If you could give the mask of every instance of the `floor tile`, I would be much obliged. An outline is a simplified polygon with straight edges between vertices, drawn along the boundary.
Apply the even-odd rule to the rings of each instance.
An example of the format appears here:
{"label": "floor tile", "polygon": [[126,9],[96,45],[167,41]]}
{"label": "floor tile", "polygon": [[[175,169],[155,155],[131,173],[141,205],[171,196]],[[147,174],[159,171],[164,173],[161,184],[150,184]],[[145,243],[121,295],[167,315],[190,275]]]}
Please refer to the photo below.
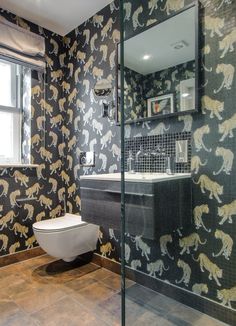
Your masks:
{"label": "floor tile", "polygon": [[182,320],[192,325],[193,325],[200,320],[199,319],[204,315],[202,313],[188,307],[180,303],[178,303],[175,307],[171,309],[170,313],[168,315],[169,320],[176,320],[180,321],[177,323],[177,321],[175,322],[179,325],[181,321]]}
{"label": "floor tile", "polygon": [[2,324],[11,316],[15,314],[21,310],[19,308],[14,301],[10,300],[5,300],[1,299],[0,302],[0,325],[4,325]]}
{"label": "floor tile", "polygon": [[[32,278],[34,281],[43,282],[56,283],[64,283],[71,280],[75,279],[76,276],[82,275],[84,274],[80,273],[79,268],[76,272],[76,275],[72,273],[70,269],[66,270],[60,270],[60,266],[55,262],[39,266],[32,271]],[[57,268],[58,265],[58,270]]]}
{"label": "floor tile", "polygon": [[113,276],[117,274],[115,274],[110,271],[103,268],[99,268],[99,269],[95,271],[90,273],[89,276],[99,281],[100,280],[102,280],[110,276]]}
{"label": "floor tile", "polygon": [[142,326],[146,325],[159,326],[173,326],[177,325],[169,321],[163,317],[156,314],[152,312],[145,312],[142,316],[138,318],[131,324],[131,321],[129,321],[129,317],[127,315],[127,324],[131,326],[133,323],[133,326]]}
{"label": "floor tile", "polygon": [[0,291],[0,293],[4,291],[8,296],[10,298],[13,300],[14,300],[18,297],[24,295],[25,292],[31,291],[37,288],[40,285],[30,282],[32,281],[28,280],[22,278],[22,279],[17,280],[17,282],[10,283],[9,286]]}
{"label": "floor tile", "polygon": [[96,283],[97,281],[91,277],[81,276],[82,277],[78,277],[75,279],[65,283],[64,286],[65,287],[66,287],[72,291],[77,292],[75,291],[79,291],[84,288],[88,286]]}
{"label": "floor tile", "polygon": [[40,326],[39,322],[27,314],[24,313],[20,311],[12,315],[4,321],[1,320],[0,322],[0,326]]}
{"label": "floor tile", "polygon": [[19,307],[23,310],[28,313],[32,313],[46,307],[52,303],[59,300],[65,296],[65,293],[61,290],[57,288],[47,284],[45,285],[40,285],[42,286],[23,293],[21,293],[16,297],[15,301]]}
{"label": "floor tile", "polygon": [[219,321],[206,315],[204,315],[198,319],[193,325],[194,326],[200,326],[204,325],[209,326],[225,326],[226,324]]}
{"label": "floor tile", "polygon": [[[111,325],[120,325],[121,315],[121,297],[119,293],[118,293],[101,302],[96,306],[94,307],[95,311],[99,311],[106,321]],[[136,326],[139,320],[139,325],[149,325],[149,323],[144,323],[145,319],[141,319],[146,312],[147,314],[147,309],[141,305],[131,300],[126,299],[125,303],[126,313],[126,325],[130,326],[132,325]],[[156,319],[161,318],[158,314],[153,314]],[[150,313],[148,312],[149,319],[151,320]]]}
{"label": "floor tile", "polygon": [[60,285],[70,281],[72,281],[84,275],[88,275],[92,272],[100,268],[100,267],[94,264],[88,264],[84,262],[79,262],[70,264],[65,262],[61,260],[58,260],[34,267],[32,266],[27,268],[26,272],[28,272],[28,278],[33,282],[45,284],[47,283],[50,284]]}
{"label": "floor tile", "polygon": [[101,283],[105,284],[108,287],[113,289],[117,291],[120,291],[121,285],[121,278],[120,276],[115,274],[115,275],[108,276],[107,278],[101,280]]}
{"label": "floor tile", "polygon": [[83,304],[86,306],[92,307],[112,296],[115,292],[114,290],[99,282],[94,283],[96,284],[92,284],[82,289],[77,292],[72,292],[72,297],[76,299],[79,303]]}
{"label": "floor tile", "polygon": [[[143,319],[143,315],[148,312],[148,314],[152,313],[146,309],[143,305],[133,301],[134,300],[126,299],[126,324],[129,325],[135,326],[142,317]],[[160,316],[158,313],[157,311],[155,315],[156,316],[156,320],[157,319],[161,318],[161,314]],[[148,322],[147,325],[149,325]]]}
{"label": "floor tile", "polygon": [[100,320],[98,316],[89,311],[85,309],[76,301],[69,297],[65,297],[65,298],[34,314],[31,316],[40,322],[40,326],[98,326],[107,325],[104,321]]}
{"label": "floor tile", "polygon": [[[116,274],[113,274],[101,280],[101,282],[105,284],[107,286],[115,290],[119,291],[121,288],[121,279],[120,275]],[[133,281],[126,279],[126,288],[128,288],[136,283],[133,282]]]}
{"label": "floor tile", "polygon": [[164,314],[168,313],[168,312],[179,304],[178,302],[172,299],[153,291],[140,285],[136,284],[126,289],[126,296],[131,300],[140,304],[140,305],[145,307],[150,310],[150,309],[158,312]]}
{"label": "floor tile", "polygon": [[29,269],[33,269],[41,265],[47,264],[56,260],[55,258],[46,254],[47,255],[44,255],[27,260],[23,261],[22,264],[23,267]]}
{"label": "floor tile", "polygon": [[[8,287],[10,285],[12,285],[17,284],[23,280],[21,279],[26,279],[22,273],[18,272],[9,271],[4,277],[0,278],[0,290],[6,289],[6,292]],[[2,274],[1,272],[0,274]]]}
{"label": "floor tile", "polygon": [[[94,264],[79,260],[69,264],[46,255],[1,268],[0,277],[0,326],[75,326],[109,326],[120,326],[121,316],[120,276]],[[126,326],[200,326],[204,325],[211,326],[223,326],[224,324],[163,295],[159,294],[127,279],[126,286]]]}
{"label": "floor tile", "polygon": [[102,318],[106,321],[109,322],[110,325],[121,325],[121,295],[116,293],[107,299],[101,302],[94,308],[96,312],[101,314]]}
{"label": "floor tile", "polygon": [[84,275],[88,275],[93,273],[101,269],[101,267],[93,263],[84,263],[84,265],[81,265],[77,270],[75,269],[70,272],[71,274],[76,276],[76,274],[78,271],[81,275],[81,273]]}

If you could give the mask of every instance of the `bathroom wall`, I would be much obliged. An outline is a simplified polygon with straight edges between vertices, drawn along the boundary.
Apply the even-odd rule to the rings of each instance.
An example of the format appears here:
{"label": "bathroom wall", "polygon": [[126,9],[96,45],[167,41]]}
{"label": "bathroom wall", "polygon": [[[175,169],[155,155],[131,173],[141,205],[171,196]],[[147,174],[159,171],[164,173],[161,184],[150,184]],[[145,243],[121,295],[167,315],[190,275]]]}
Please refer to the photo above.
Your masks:
{"label": "bathroom wall", "polygon": [[[53,120],[61,116],[62,120],[64,114],[60,105],[63,101],[61,90],[62,77],[57,81],[52,77],[61,71],[63,64],[61,53],[63,46],[61,37],[41,28],[1,9],[0,14],[8,20],[34,32],[41,35],[45,38],[47,61],[48,62],[46,72],[44,77],[46,82],[45,87],[44,94],[36,95],[32,99],[32,103],[34,114],[31,124],[33,128],[32,141],[34,145],[32,163],[40,164],[38,169],[22,168],[9,168],[0,170],[0,254],[1,256],[28,249],[37,246],[32,229],[32,224],[37,220],[58,216],[63,208],[63,202],[61,196],[64,184],[62,179],[60,165],[63,164],[63,155],[59,151],[60,147],[58,147],[63,141],[61,129],[62,125],[57,124],[53,125]],[[41,156],[38,152],[44,148],[44,141],[40,140],[38,144],[33,141],[37,139],[38,134],[40,139],[45,133],[45,147],[48,152],[48,156]],[[44,96],[51,109],[51,114],[44,112],[44,107],[39,104],[40,99]],[[19,207],[13,198],[26,198],[32,196],[38,200],[22,202]],[[40,125],[40,119],[45,116],[46,120],[41,126],[47,131],[42,132]],[[53,137],[55,138],[55,145],[51,146]],[[33,84],[37,77],[34,72]],[[26,148],[26,142],[23,147]]]}
{"label": "bathroom wall", "polygon": [[[156,278],[216,303],[221,304],[225,295],[229,294],[236,283],[235,269],[236,259],[234,244],[235,238],[235,183],[236,167],[233,154],[235,147],[234,129],[236,125],[235,108],[235,95],[236,88],[234,67],[236,60],[234,48],[236,27],[235,17],[236,3],[231,1],[217,0],[213,1],[202,1],[200,24],[200,81],[199,96],[208,109],[195,114],[133,126],[126,126],[126,136],[146,135],[156,128],[159,134],[192,130],[193,209],[194,224],[191,229],[175,230],[171,235],[160,234],[156,241],[130,237],[126,241],[126,264],[151,277]],[[67,153],[74,158],[70,173],[70,185],[76,184],[79,189],[79,174],[119,171],[120,141],[119,129],[113,122],[101,117],[101,106],[93,100],[92,89],[98,77],[114,77],[116,68],[113,60],[118,39],[118,21],[116,8],[112,5],[105,8],[70,34],[72,46],[76,40],[77,50],[83,52],[84,63],[79,61],[72,55],[68,62],[73,64],[74,71],[79,72],[77,102],[69,105],[74,114],[71,125],[71,134],[67,141],[77,137],[79,150],[96,150],[96,167],[89,169],[79,168],[75,150]],[[144,27],[162,19],[192,1],[140,1],[125,1],[126,37],[141,32]],[[102,236],[98,245],[98,253],[120,262],[119,232],[100,228]],[[67,201],[74,211],[78,211],[80,202],[68,193]],[[166,270],[151,273],[151,269],[158,269],[157,261],[162,262]],[[72,91],[76,86],[76,82],[74,78],[68,78]],[[200,257],[205,258],[202,262],[203,270],[201,271],[198,259],[200,253],[205,255]],[[110,254],[106,245],[110,241],[114,250]],[[195,237],[198,245],[195,252],[192,242]],[[189,248],[190,253],[181,246],[184,241]],[[226,307],[231,310],[236,310],[236,303],[232,301],[232,308]],[[109,51],[103,61],[103,48]],[[111,25],[111,31],[105,27],[109,21]],[[193,234],[191,239],[180,240]],[[86,70],[90,64],[89,72]],[[107,29],[108,34],[103,33]]]}
{"label": "bathroom wall", "polygon": [[[66,36],[70,46],[67,51],[65,74],[65,79],[70,86],[71,93],[77,92],[75,98],[68,103],[68,113],[65,124],[70,131],[70,135],[67,139],[66,158],[66,168],[69,179],[69,183],[67,189],[67,205],[71,211],[76,212],[80,211],[79,182],[79,177],[84,174],[117,172],[120,168],[120,129],[115,123],[114,119],[102,118],[102,104],[94,97],[93,90],[97,80],[107,78],[111,81],[115,91],[116,79],[116,45],[119,38],[119,28],[118,5],[116,3],[106,7],[103,10]],[[95,168],[84,168],[79,165],[79,153],[82,151],[95,151],[96,155],[96,164]],[[69,67],[73,67],[73,73],[70,77],[70,71]],[[77,140],[73,146],[73,139]],[[69,114],[72,110],[73,116]]]}
{"label": "bathroom wall", "polygon": [[[124,74],[126,89],[124,97],[125,113],[125,119],[128,120],[134,120],[138,118],[136,117],[143,117],[147,115],[147,112],[144,99],[143,88],[142,78],[144,77],[143,75],[133,70],[126,67],[125,66],[124,73]],[[120,112],[119,114],[119,121],[120,119]]]}

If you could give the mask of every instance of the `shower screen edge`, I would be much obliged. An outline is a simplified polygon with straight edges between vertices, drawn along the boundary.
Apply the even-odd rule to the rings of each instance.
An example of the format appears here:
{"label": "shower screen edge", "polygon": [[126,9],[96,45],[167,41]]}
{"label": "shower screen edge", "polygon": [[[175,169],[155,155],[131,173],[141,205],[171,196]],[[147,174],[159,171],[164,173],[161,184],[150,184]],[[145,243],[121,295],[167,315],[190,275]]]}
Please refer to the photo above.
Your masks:
{"label": "shower screen edge", "polygon": [[124,19],[123,4],[123,0],[119,0],[120,16],[120,77],[121,75],[120,82],[121,93],[120,100],[120,109],[121,117],[120,115],[121,121],[120,127],[121,135],[121,326],[125,326],[125,320],[126,316],[125,311],[125,286],[126,288],[125,281],[125,152],[124,135],[125,137],[124,120],[125,116],[124,115]]}

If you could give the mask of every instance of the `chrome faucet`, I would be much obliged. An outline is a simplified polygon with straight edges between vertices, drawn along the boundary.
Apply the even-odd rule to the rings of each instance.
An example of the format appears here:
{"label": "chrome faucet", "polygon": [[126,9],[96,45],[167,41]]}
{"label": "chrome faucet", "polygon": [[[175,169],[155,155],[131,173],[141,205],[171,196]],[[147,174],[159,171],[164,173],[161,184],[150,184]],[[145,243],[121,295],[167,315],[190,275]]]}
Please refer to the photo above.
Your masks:
{"label": "chrome faucet", "polygon": [[170,175],[174,174],[173,169],[174,171],[174,160],[173,156],[167,154],[165,148],[160,146],[161,145],[157,145],[157,146],[154,150],[150,152],[150,154],[154,159],[157,156],[161,155],[165,160],[165,174],[166,172],[169,176]]}
{"label": "chrome faucet", "polygon": [[166,150],[167,149],[158,144],[153,150],[144,151],[146,150],[144,150],[142,145],[141,145],[139,150],[135,155],[135,161],[132,154],[132,151],[129,151],[129,156],[127,160],[128,172],[133,173],[137,172],[136,171],[136,166],[139,162],[140,161],[140,157],[146,157],[148,156],[154,160],[156,156],[161,156],[164,158],[165,162],[165,172],[168,174],[175,174],[173,173],[174,167],[174,160],[173,156],[167,154]]}
{"label": "chrome faucet", "polygon": [[166,161],[165,162],[166,174],[171,175],[175,174],[174,173],[173,171],[174,169],[174,157],[172,156],[167,156],[165,157]]}
{"label": "chrome faucet", "polygon": [[142,145],[140,145],[140,148],[138,152],[136,152],[135,157],[135,159],[134,164],[135,168],[134,172],[136,172],[136,165],[139,163],[141,155],[142,156],[146,156],[148,155],[144,150]]}
{"label": "chrome faucet", "polygon": [[160,146],[161,145],[157,145],[157,146],[154,150],[150,151],[150,155],[153,157],[160,156],[160,155],[162,156],[166,156],[166,152],[165,148]]}
{"label": "chrome faucet", "polygon": [[133,161],[135,161],[133,157],[132,151],[130,150],[129,152],[129,156],[127,160],[127,163],[128,173],[135,173],[134,164],[135,162]]}
{"label": "chrome faucet", "polygon": [[166,150],[163,146],[162,148],[161,145],[157,145],[156,149],[154,150],[160,155],[161,155],[165,156],[166,154]]}
{"label": "chrome faucet", "polygon": [[139,162],[139,158],[142,156],[146,156],[147,155],[144,151],[142,145],[140,145],[140,150],[136,153],[135,158],[135,163],[138,163]]}

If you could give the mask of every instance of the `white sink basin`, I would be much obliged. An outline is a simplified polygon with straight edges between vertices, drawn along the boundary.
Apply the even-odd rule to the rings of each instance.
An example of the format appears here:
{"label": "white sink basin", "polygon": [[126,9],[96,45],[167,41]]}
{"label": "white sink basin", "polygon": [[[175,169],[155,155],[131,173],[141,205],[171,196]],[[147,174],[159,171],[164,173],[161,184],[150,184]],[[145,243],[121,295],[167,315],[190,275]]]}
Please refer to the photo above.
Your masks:
{"label": "white sink basin", "polygon": [[[169,175],[165,173],[132,173],[126,172],[125,175],[125,181],[136,182],[150,182],[148,183],[159,182],[169,180],[173,180],[186,178],[190,178],[192,174],[188,173],[178,173],[171,175]],[[121,174],[119,173],[111,173],[107,174],[101,174],[93,175],[81,176],[81,179],[94,180],[120,181],[121,179]]]}

